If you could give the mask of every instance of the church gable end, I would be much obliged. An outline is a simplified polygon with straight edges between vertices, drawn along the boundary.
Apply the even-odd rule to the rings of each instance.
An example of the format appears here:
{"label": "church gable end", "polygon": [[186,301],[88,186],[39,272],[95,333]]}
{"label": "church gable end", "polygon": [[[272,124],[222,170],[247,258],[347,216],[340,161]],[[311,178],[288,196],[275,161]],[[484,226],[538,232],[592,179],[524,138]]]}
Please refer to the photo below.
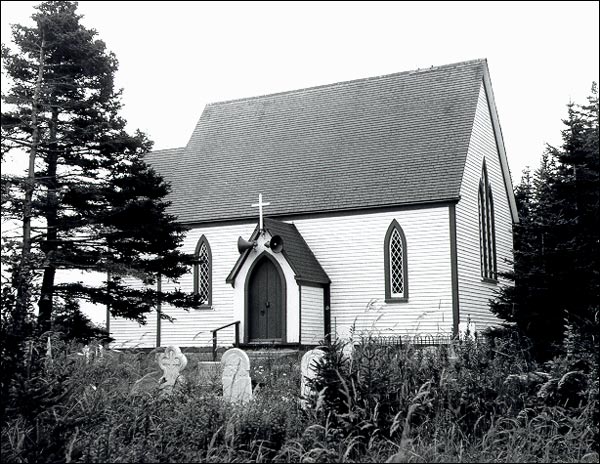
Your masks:
{"label": "church gable end", "polygon": [[502,137],[494,104],[491,100],[491,89],[486,69],[486,76],[480,87],[479,98],[460,191],[460,200],[456,206],[456,223],[458,290],[459,322],[465,322],[469,319],[479,327],[498,324],[499,320],[489,311],[489,300],[494,298],[494,293],[500,284],[509,283],[499,276],[511,269],[510,264],[512,257],[512,225],[517,216],[511,182],[505,155]]}

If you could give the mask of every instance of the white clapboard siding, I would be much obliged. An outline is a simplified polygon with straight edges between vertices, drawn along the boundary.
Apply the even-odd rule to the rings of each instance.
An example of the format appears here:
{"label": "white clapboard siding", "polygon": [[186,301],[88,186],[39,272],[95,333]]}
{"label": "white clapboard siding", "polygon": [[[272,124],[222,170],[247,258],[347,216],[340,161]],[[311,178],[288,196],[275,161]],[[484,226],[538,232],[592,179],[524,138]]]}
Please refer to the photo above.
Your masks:
{"label": "white clapboard siding", "polygon": [[320,343],[324,338],[324,292],[323,288],[306,286],[301,286],[301,343],[305,345],[315,345]]}
{"label": "white clapboard siding", "polygon": [[[331,280],[331,330],[341,336],[347,336],[351,327],[356,324],[356,330],[389,335],[394,334],[452,332],[451,256],[450,251],[449,212],[448,205],[432,208],[403,209],[393,212],[376,212],[304,219],[293,221]],[[385,304],[384,242],[387,229],[395,218],[406,235],[409,298],[407,302]]]}
{"label": "white clapboard siding", "polygon": [[[450,332],[452,327],[452,305],[449,212],[448,205],[434,208],[403,209],[398,211],[311,218],[294,221],[300,232],[331,279],[331,328],[344,337],[355,323],[358,330],[369,330],[382,335]],[[238,236],[249,238],[255,227],[254,223],[192,228],[188,231],[183,247],[184,252],[193,253],[200,238],[205,235],[212,251],[212,307],[208,309],[186,310],[163,305],[163,312],[174,318],[174,322],[161,321],[161,345],[208,346],[212,343],[210,330],[234,321],[243,311],[239,297],[240,285],[233,287],[225,281],[239,256],[236,245]],[[403,227],[407,244],[409,301],[401,303],[385,304],[384,259],[384,242],[386,231],[394,218]],[[288,306],[287,341],[297,342],[299,333],[297,311],[299,291],[293,276],[287,275]],[[194,288],[191,272],[175,283],[163,279],[162,288],[167,291],[177,287],[189,293]],[[233,327],[219,333],[219,345],[230,345],[234,339]],[[113,335],[120,341],[127,333],[116,330]],[[282,266],[285,272],[288,266]]]}
{"label": "white clapboard siding", "polygon": [[485,160],[493,194],[496,235],[497,265],[499,273],[509,270],[511,265],[506,261],[512,259],[512,221],[506,189],[502,172],[485,89],[482,84],[480,92],[461,188],[461,198],[456,207],[458,270],[460,308],[460,320],[465,323],[468,317],[477,324],[477,329],[498,324],[500,320],[489,311],[489,300],[494,298],[494,290],[507,282],[501,278],[498,284],[483,282],[481,274],[478,206],[478,190],[482,172],[483,160]]}
{"label": "white clapboard siding", "polygon": [[[146,324],[142,325],[135,321],[123,318],[110,317],[109,328],[111,336],[115,339],[111,344],[111,348],[149,348],[156,347],[157,335],[157,313],[153,311],[146,316]],[[132,278],[125,278],[124,283],[133,288],[139,289],[146,287],[141,280]]]}
{"label": "white clapboard siding", "polygon": [[[197,243],[203,235],[207,238],[212,254],[212,309],[194,309],[186,310],[165,305],[162,310],[170,316],[176,318],[174,322],[162,321],[161,330],[161,344],[165,346],[171,344],[177,344],[181,346],[206,346],[212,344],[212,335],[210,331],[234,321],[234,290],[231,285],[226,283],[226,279],[238,258],[237,241],[238,235],[248,239],[257,225],[254,223],[244,224],[228,225],[194,228],[188,231],[184,242],[183,251],[187,253],[194,253]],[[178,284],[163,280],[163,290],[171,290],[178,287],[187,292],[191,292],[193,288],[193,277],[191,272],[181,278]],[[218,332],[218,345],[231,345],[234,340],[234,329],[232,327]]]}

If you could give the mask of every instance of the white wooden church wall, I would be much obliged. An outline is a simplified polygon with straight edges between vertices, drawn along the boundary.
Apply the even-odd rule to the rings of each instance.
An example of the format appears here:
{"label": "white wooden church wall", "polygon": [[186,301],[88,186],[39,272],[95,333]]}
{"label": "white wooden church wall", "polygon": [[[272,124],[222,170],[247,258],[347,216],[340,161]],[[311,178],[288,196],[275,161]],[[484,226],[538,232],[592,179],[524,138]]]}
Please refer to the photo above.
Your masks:
{"label": "white wooden church wall", "polygon": [[[432,208],[403,209],[393,212],[378,212],[329,217],[312,218],[293,221],[331,280],[331,330],[346,337],[354,322],[358,330],[369,330],[383,335],[452,332],[452,302],[449,212],[448,205]],[[407,302],[385,304],[384,243],[386,231],[395,218],[401,226],[406,236],[409,298]]]}
{"label": "white wooden church wall", "polygon": [[[238,236],[249,238],[257,224],[247,224],[225,225],[190,229],[186,236],[182,250],[187,253],[194,253],[199,240],[204,234],[209,242],[212,254],[212,309],[184,309],[163,305],[163,312],[176,319],[173,323],[163,320],[161,326],[161,345],[176,344],[182,346],[206,346],[212,344],[212,335],[210,331],[224,325],[234,321],[234,292],[230,284],[225,281],[232,268],[239,256],[237,248],[237,240]],[[191,272],[180,278],[179,284],[163,281],[163,291],[179,287],[185,291],[193,291],[193,276]],[[234,340],[234,328],[228,328],[218,333],[219,344],[231,344]]]}
{"label": "white wooden church wall", "polygon": [[[245,284],[249,269],[254,261],[259,256],[265,251],[271,255],[278,263],[281,267],[286,281],[286,342],[291,343],[299,343],[299,312],[300,308],[299,293],[299,289],[295,279],[295,274],[281,253],[274,253],[263,245],[270,240],[271,236],[268,232],[257,241],[257,245],[255,249],[245,261],[240,270],[235,280],[233,312],[234,320],[241,320],[240,337],[242,340],[245,329],[244,323],[245,297]],[[242,236],[248,240],[252,231],[246,235]],[[237,236],[229,238],[235,242],[237,241]],[[230,269],[235,263],[235,259],[231,264]],[[224,281],[228,273],[223,278]]]}
{"label": "white wooden church wall", "polygon": [[[110,317],[109,325],[109,329],[115,341],[111,343],[111,348],[144,348],[156,346],[157,328],[157,313],[153,311],[147,315],[146,324],[142,325],[135,321],[129,319]],[[129,278],[124,281],[131,287],[137,289],[145,287],[142,281],[138,279]]]}
{"label": "white wooden church wall", "polygon": [[301,316],[301,343],[307,345],[312,345],[319,344],[324,338],[325,333],[324,322],[324,289],[319,287],[301,286],[300,290],[301,306],[300,314]]}
{"label": "white wooden church wall", "polygon": [[[273,256],[282,268],[286,281],[286,342],[297,343],[299,339],[299,290],[293,271],[281,253],[273,253],[263,245],[271,236],[267,233],[258,242],[257,248],[244,263],[237,276],[234,288],[226,283],[226,279],[238,258],[237,241],[238,235],[248,239],[257,225],[251,224],[197,228],[191,229],[187,234],[182,249],[185,253],[193,253],[200,238],[204,235],[209,243],[212,255],[212,304],[210,308],[194,309],[187,310],[163,304],[162,312],[174,318],[173,322],[161,320],[161,346],[176,344],[182,346],[206,346],[212,344],[212,330],[240,319],[240,336],[243,341],[245,299],[244,286],[248,271],[255,258],[265,250]],[[111,318],[111,334],[116,339],[115,346],[130,347],[156,347],[157,324],[154,312],[145,326],[120,318]],[[191,272],[181,278],[178,283],[163,279],[162,288],[165,292],[179,287],[184,291],[193,291],[193,276]],[[234,327],[218,332],[218,341],[220,345],[232,344],[235,336]],[[129,283],[135,285],[134,281],[130,279]],[[321,304],[321,316],[323,311]]]}
{"label": "white wooden church wall", "polygon": [[501,321],[489,310],[489,299],[493,298],[493,293],[498,286],[508,283],[500,277],[498,284],[483,281],[481,275],[479,229],[478,206],[478,189],[482,173],[483,159],[485,160],[489,178],[492,186],[496,234],[497,265],[498,273],[508,271],[511,266],[505,261],[512,258],[512,220],[489,110],[485,89],[482,84],[480,92],[461,188],[461,199],[456,206],[458,269],[460,308],[459,309],[461,322],[466,322],[469,316],[478,329],[497,324]]}
{"label": "white wooden church wall", "polygon": [[[331,322],[333,330],[344,337],[355,322],[358,330],[371,330],[383,335],[448,332],[452,331],[452,306],[449,213],[447,205],[434,208],[405,209],[393,212],[378,212],[341,216],[304,219],[294,221],[300,232],[331,279]],[[201,235],[207,236],[212,252],[212,309],[188,310],[164,306],[162,311],[175,318],[174,322],[162,321],[161,345],[176,344],[183,346],[205,346],[211,344],[211,330],[236,320],[243,320],[243,283],[252,260],[247,260],[237,277],[235,289],[224,281],[239,256],[236,244],[238,236],[249,238],[255,227],[254,223],[195,228],[189,231],[183,246],[183,251],[193,253]],[[385,232],[394,218],[403,227],[407,243],[408,278],[409,302],[385,304],[384,245]],[[286,275],[287,313],[287,341],[298,342],[299,291],[292,272],[281,254],[275,254]],[[154,332],[147,346],[152,346],[156,338],[156,326],[145,326],[143,331],[133,332],[127,322],[117,322],[113,319],[110,330],[119,342],[135,338],[135,333]],[[177,286],[188,292],[193,288],[191,272],[181,278],[179,285],[163,281],[163,289],[167,290]],[[219,334],[219,343],[228,344],[233,343],[234,329],[228,329]]]}

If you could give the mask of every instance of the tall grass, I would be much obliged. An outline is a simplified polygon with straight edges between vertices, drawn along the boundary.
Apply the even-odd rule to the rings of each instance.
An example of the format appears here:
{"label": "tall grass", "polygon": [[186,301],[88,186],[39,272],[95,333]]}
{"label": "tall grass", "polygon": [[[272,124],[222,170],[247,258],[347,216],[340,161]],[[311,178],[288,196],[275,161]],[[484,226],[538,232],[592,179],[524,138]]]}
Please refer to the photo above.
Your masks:
{"label": "tall grass", "polygon": [[384,347],[365,337],[354,349],[352,357],[345,356],[342,342],[335,342],[320,365],[310,409],[302,410],[299,401],[300,383],[299,360],[264,359],[253,363],[251,374],[255,385],[255,397],[248,405],[234,405],[224,402],[218,382],[210,387],[195,385],[193,363],[184,371],[189,381],[170,396],[160,396],[154,388],[132,388],[136,382],[156,369],[152,355],[109,352],[88,362],[77,347],[56,342],[51,366],[46,360],[43,342],[34,350],[26,368],[14,376],[2,420],[1,449],[3,462],[378,462],[389,460],[393,462],[598,462],[598,393],[597,366],[594,359],[559,359],[545,365],[537,365],[508,344],[500,342],[475,345],[470,342],[451,348]]}

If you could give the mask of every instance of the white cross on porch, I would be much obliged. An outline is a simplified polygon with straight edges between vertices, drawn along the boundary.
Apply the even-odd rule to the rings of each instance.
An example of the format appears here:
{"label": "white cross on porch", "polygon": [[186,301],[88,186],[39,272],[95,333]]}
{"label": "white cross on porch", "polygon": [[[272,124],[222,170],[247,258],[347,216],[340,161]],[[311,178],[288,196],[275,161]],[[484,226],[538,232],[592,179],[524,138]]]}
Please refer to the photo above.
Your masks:
{"label": "white cross on porch", "polygon": [[259,228],[261,232],[264,230],[263,225],[263,207],[268,205],[269,207],[270,203],[263,203],[262,200],[262,193],[259,193],[259,199],[258,203],[250,205],[253,207],[258,207],[259,209]]}

